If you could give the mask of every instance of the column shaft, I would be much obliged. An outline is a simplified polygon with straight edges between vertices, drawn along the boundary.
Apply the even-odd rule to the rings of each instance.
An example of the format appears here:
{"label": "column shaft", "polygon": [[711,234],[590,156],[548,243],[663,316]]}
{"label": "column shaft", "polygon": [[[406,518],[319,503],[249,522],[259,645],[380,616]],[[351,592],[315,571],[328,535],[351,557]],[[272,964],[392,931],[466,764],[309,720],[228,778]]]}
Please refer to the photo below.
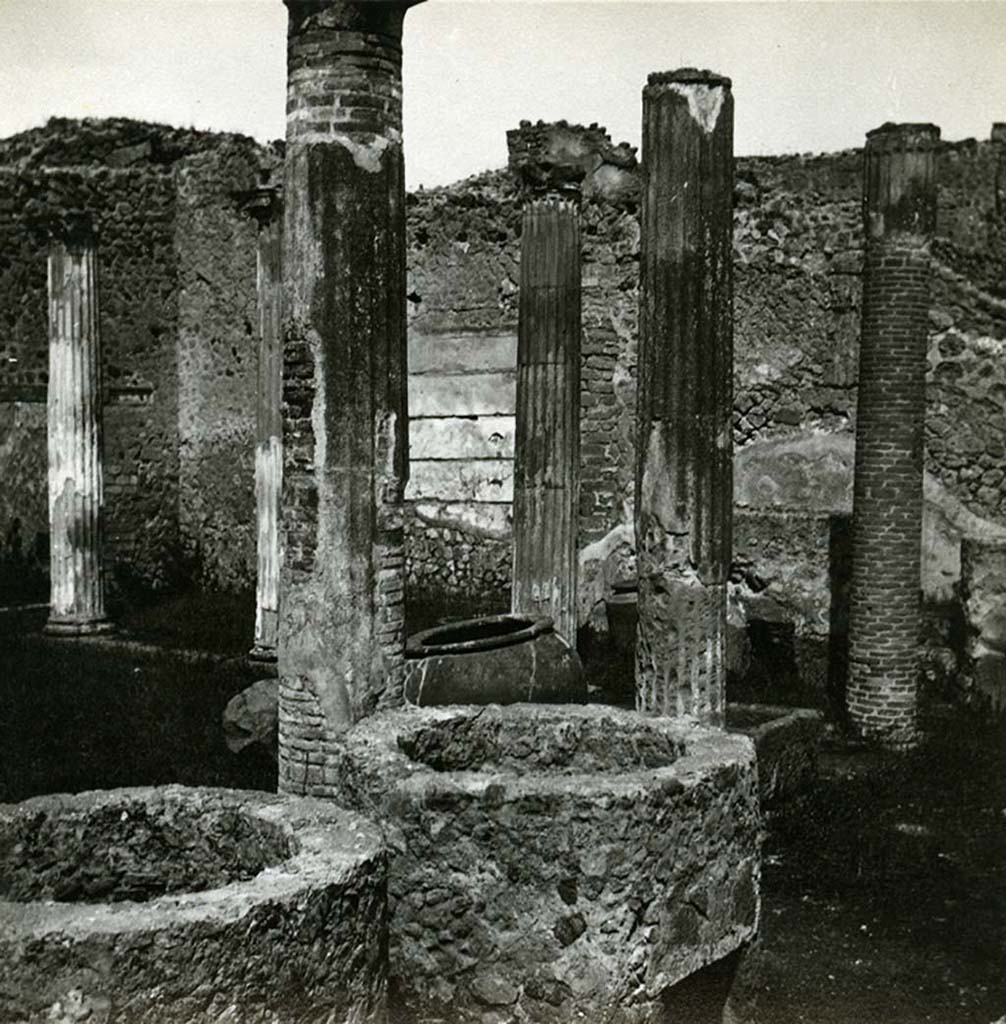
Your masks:
{"label": "column shaft", "polygon": [[638,421],[636,481],[636,528],[639,589],[636,677],[637,708],[654,715],[691,715],[708,724],[721,725],[724,713],[726,601],[732,537],[732,102],[729,78],[686,69],[651,76],[643,94],[643,173]]}
{"label": "column shaft", "polygon": [[994,186],[995,215],[1001,220],[1006,218],[1006,122],[995,122],[992,126],[990,138],[996,158]]}
{"label": "column shaft", "polygon": [[105,617],[102,554],[102,516],[101,387],[96,246],[89,232],[77,232],[51,245],[48,262],[49,321],[48,446],[51,594],[48,633],[78,635],[109,628]]}
{"label": "column shaft", "polygon": [[[282,402],[281,221],[274,212],[260,219],[257,254],[257,292],[259,327],[259,354],[256,417],[255,482],[257,535],[257,573],[255,639],[251,654],[255,660],[272,661],[276,658],[279,606],[279,522],[282,479]],[[268,204],[273,211],[275,202]]]}
{"label": "column shaft", "polygon": [[404,541],[401,502],[407,474],[404,187],[401,133],[401,28],[407,3],[288,0],[288,123],[284,178],[284,423],[283,538],[278,669],[280,678],[279,785],[284,791],[325,795],[333,791],[330,763],[339,734],[368,712],[400,703],[404,662]]}
{"label": "column shaft", "polygon": [[515,613],[553,618],[556,633],[575,649],[577,624],[576,593],[577,570],[576,519],[578,506],[581,295],[579,215],[576,198],[532,198],[524,207],[521,247],[515,464],[514,469],[514,558],[512,608]]}
{"label": "column shaft", "polygon": [[922,520],[926,357],[930,292],[930,243],[936,220],[935,151],[940,132],[932,125],[886,125],[868,134],[864,157],[864,223],[866,239],[857,407],[847,701],[851,724],[860,733],[899,747],[912,743],[916,735],[918,652],[920,624],[920,555]]}

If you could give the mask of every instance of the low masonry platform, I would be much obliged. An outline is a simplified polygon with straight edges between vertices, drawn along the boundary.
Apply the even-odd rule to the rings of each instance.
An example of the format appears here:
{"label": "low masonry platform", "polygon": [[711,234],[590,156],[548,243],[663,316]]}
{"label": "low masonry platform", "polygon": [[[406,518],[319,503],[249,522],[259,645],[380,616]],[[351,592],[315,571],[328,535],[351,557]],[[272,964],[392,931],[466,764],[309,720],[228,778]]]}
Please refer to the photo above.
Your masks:
{"label": "low masonry platform", "polygon": [[818,710],[762,704],[727,703],[726,725],[729,730],[748,736],[753,740],[757,754],[760,796],[762,808],[770,808],[812,786],[817,777],[817,754],[823,729],[823,716]]}
{"label": "low masonry platform", "polygon": [[363,817],[329,804],[262,793],[169,786],[44,796],[0,809],[0,1021],[22,1024],[108,1024],[218,1022],[277,1024],[344,1021],[384,1022],[386,1003],[386,855],[379,831]]}
{"label": "low masonry platform", "polygon": [[384,820],[389,838],[390,980],[393,1006],[403,1005],[419,1018],[493,1022],[598,1020],[632,1024],[652,1019],[667,988],[740,947],[755,935],[759,916],[759,799],[754,747],[749,738],[602,706],[514,705],[510,706],[414,708],[372,716],[345,734],[339,766],[339,800]]}

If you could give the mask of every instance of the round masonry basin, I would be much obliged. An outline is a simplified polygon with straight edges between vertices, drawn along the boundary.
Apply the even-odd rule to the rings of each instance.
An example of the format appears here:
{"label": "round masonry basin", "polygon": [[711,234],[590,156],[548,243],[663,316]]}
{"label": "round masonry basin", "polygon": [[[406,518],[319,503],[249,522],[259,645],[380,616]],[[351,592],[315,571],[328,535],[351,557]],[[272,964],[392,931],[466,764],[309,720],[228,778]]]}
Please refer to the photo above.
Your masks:
{"label": "round masonry basin", "polygon": [[380,1021],[385,1011],[386,856],[380,832],[362,816],[329,804],[262,793],[167,786],[47,796],[0,808],[0,1020],[34,1024],[84,1021],[101,1024],[243,1021],[251,1022]]}
{"label": "round masonry basin", "polygon": [[754,749],[749,738],[599,705],[516,704],[508,707],[411,708],[372,716],[345,733],[339,767],[340,801],[381,816],[389,835],[390,985],[393,1000],[418,1015],[460,1022],[509,1021],[617,1020],[625,1024],[654,1020],[666,989],[749,941],[758,925],[759,815]]}
{"label": "round masonry basin", "polygon": [[481,617],[443,625],[409,636],[406,646],[405,698],[411,704],[419,706],[510,704],[518,702],[551,703],[582,702],[586,700],[586,685],[579,656],[554,632],[552,620],[547,617],[535,618],[508,614]]}

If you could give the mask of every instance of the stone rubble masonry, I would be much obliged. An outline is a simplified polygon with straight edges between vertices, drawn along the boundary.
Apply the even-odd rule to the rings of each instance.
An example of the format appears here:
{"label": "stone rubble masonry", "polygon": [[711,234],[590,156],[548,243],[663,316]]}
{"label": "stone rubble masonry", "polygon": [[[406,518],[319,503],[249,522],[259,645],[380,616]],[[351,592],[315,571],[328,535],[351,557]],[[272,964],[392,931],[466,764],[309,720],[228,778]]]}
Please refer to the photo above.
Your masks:
{"label": "stone rubble masonry", "polygon": [[324,771],[327,745],[357,720],[381,707],[400,704],[404,661],[404,527],[401,501],[408,472],[406,366],[405,194],[401,130],[401,30],[408,3],[307,2],[288,0],[288,128],[284,176],[284,451],[278,668],[280,679],[279,784],[282,791],[326,796],[332,789]]}
{"label": "stone rubble masonry", "polygon": [[50,540],[50,612],[45,631],[59,635],[81,635],[111,628],[106,619],[102,551],[102,395],[97,256],[92,226],[86,222],[68,225],[50,247],[48,272],[49,310],[48,461]]}
{"label": "stone rubble masonry", "polygon": [[731,558],[732,475],[732,283],[733,105],[730,80],[707,71],[685,69],[651,75],[643,93],[643,174],[638,415],[635,512],[639,594],[636,657],[636,708],[649,714],[693,715],[706,724],[722,726],[725,705],[727,585]]}
{"label": "stone rubble masonry", "polygon": [[[577,528],[580,432],[581,244],[578,206],[582,169],[549,159],[545,132],[535,129],[535,146],[525,147],[520,170],[527,187],[521,241],[514,474],[512,612],[552,618],[557,635],[575,649],[577,630]],[[508,133],[508,144],[515,148],[523,141],[520,130]]]}
{"label": "stone rubble masonry", "polygon": [[277,161],[276,150],[240,136],[177,130],[161,125],[117,119],[54,121],[0,142],[0,477],[14,485],[0,492],[0,535],[8,534],[18,519],[23,546],[47,553],[45,396],[47,375],[46,278],[48,240],[41,224],[84,213],[91,217],[100,245],[106,577],[111,581],[157,587],[194,584],[211,589],[245,590],[254,586],[255,232],[255,224],[237,210],[231,192],[252,187]]}
{"label": "stone rubble masonry", "polygon": [[256,411],[255,482],[257,538],[256,610],[254,644],[250,655],[255,661],[275,661],[278,629],[280,560],[279,541],[280,498],[282,483],[282,324],[281,201],[276,188],[259,188],[247,198],[243,207],[258,221],[257,260],[258,360]]}
{"label": "stone rubble masonry", "polygon": [[261,792],[171,785],[47,795],[0,807],[0,1020],[25,1024],[67,1024],[86,1020],[96,1024],[222,1024],[225,1020],[253,1024],[387,1024],[387,850],[375,823],[331,804]]}
{"label": "stone rubble masonry", "polygon": [[598,1021],[638,1024],[659,1020],[662,994],[685,977],[744,945],[757,933],[760,901],[760,817],[756,754],[751,739],[679,720],[653,718],[610,707],[517,704],[507,707],[409,708],[372,716],[345,734],[337,762],[326,768],[337,783],[339,803],[379,818],[391,849],[389,880],[389,1001],[410,1011],[392,1019],[446,1020],[456,1024]]}
{"label": "stone rubble masonry", "polygon": [[177,417],[179,461],[178,511],[180,543],[189,573],[201,587],[236,591],[254,585],[256,540],[254,480],[257,346],[256,227],[234,201],[234,191],[251,189],[259,175],[258,159],[252,147],[226,144],[185,158],[174,168],[177,186],[174,222],[179,279],[177,351],[179,395]]}
{"label": "stone rubble masonry", "polygon": [[935,154],[940,131],[930,124],[886,124],[868,134],[864,156],[864,229],[866,237],[854,480],[847,706],[851,726],[861,735],[892,746],[908,746],[917,739],[918,644],[920,625],[920,554],[922,525],[926,355],[931,272],[929,244],[936,226]]}
{"label": "stone rubble masonry", "polygon": [[993,540],[965,538],[961,545],[961,599],[965,622],[965,674],[967,681],[966,698],[1000,715],[1006,712],[1006,542],[1001,538]]}

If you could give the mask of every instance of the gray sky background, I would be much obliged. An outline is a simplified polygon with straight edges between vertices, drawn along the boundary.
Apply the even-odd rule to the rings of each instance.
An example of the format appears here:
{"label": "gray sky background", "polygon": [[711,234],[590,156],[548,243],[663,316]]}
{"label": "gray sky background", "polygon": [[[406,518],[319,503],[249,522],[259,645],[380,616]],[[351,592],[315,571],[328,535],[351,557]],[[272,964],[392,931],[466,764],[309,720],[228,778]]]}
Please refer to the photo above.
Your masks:
{"label": "gray sky background", "polygon": [[[640,91],[649,72],[687,65],[707,67],[733,77],[735,100],[735,149],[738,154],[823,151],[860,145],[865,132],[886,120],[933,120],[948,139],[987,138],[992,121],[1006,121],[1006,4],[998,2],[704,2],[430,0],[406,15],[404,84],[407,179],[410,188],[446,183],[506,162],[505,131],[523,119],[600,122],[616,142],[640,143]],[[286,10],[280,0],[0,0],[0,137],[40,124],[49,116],[126,116],[208,129],[240,131],[266,141],[284,134]]]}

